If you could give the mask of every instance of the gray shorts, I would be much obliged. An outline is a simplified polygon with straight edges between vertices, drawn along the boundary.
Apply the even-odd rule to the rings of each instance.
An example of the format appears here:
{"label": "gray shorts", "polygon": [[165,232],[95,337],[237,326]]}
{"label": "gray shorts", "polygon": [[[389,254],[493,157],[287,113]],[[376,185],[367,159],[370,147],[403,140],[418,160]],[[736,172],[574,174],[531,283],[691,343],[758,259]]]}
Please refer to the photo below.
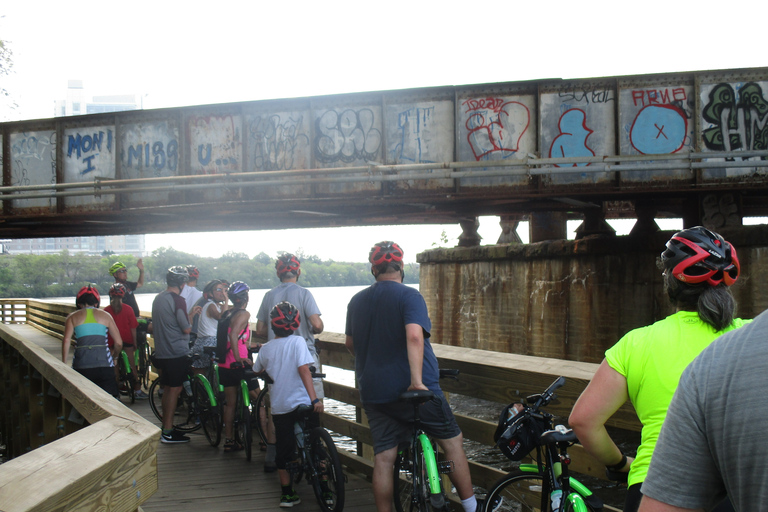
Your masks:
{"label": "gray shorts", "polygon": [[[413,420],[414,414],[413,405],[405,402],[393,402],[381,404],[367,404],[363,405],[369,424],[374,445],[374,455],[410,441],[413,434]],[[450,407],[442,393],[435,393],[435,398],[421,405],[419,411],[422,429],[429,435],[436,439],[452,439],[461,433]]]}

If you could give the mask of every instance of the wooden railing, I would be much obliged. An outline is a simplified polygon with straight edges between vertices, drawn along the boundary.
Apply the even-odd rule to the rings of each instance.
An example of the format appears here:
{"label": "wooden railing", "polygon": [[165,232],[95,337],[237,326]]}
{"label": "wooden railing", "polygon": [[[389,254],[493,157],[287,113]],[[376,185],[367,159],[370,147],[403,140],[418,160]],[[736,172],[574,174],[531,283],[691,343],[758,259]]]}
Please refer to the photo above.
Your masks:
{"label": "wooden railing", "polygon": [[[526,396],[541,392],[559,376],[566,376],[566,384],[557,391],[557,399],[546,410],[566,420],[575,401],[591,379],[598,366],[597,364],[509,354],[435,344],[433,348],[441,368],[455,368],[461,370],[458,381],[447,379],[441,381],[441,388],[449,394],[457,394],[504,404],[523,400]],[[322,364],[354,371],[354,359],[345,348],[343,335],[324,332],[320,337],[321,357]],[[458,414],[457,419],[465,438],[487,445],[492,446],[496,423]],[[363,423],[325,414],[322,421],[326,428],[355,439],[367,445],[371,444],[370,430]],[[572,471],[604,479],[604,466],[587,454],[579,444],[570,449]],[[470,461],[473,485],[488,488],[505,473],[499,469]],[[358,392],[355,388],[325,381],[325,396],[357,407],[361,406]],[[639,431],[641,426],[632,406],[627,402],[608,422],[609,426],[629,430]],[[349,467],[370,475],[372,468],[372,461],[346,451],[342,456]]]}
{"label": "wooden railing", "polygon": [[126,407],[36,343],[19,335],[12,325],[25,321],[46,333],[60,338],[66,316],[74,307],[29,300],[0,300],[3,322],[0,326],[0,407],[3,411],[0,432],[10,460],[0,466],[0,508],[3,512],[85,510],[136,511],[158,488],[156,449],[160,434],[159,429]]}

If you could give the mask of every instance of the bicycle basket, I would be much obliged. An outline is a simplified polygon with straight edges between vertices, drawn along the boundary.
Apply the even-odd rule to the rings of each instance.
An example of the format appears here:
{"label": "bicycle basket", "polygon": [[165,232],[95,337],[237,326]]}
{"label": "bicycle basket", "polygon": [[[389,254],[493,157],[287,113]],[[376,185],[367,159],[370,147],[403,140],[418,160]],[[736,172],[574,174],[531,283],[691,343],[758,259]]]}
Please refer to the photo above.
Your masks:
{"label": "bicycle basket", "polygon": [[534,449],[540,442],[541,434],[550,428],[548,420],[533,417],[527,407],[513,417],[509,418],[509,409],[515,405],[510,403],[501,413],[498,426],[494,435],[494,440],[503,454],[513,461],[520,461]]}

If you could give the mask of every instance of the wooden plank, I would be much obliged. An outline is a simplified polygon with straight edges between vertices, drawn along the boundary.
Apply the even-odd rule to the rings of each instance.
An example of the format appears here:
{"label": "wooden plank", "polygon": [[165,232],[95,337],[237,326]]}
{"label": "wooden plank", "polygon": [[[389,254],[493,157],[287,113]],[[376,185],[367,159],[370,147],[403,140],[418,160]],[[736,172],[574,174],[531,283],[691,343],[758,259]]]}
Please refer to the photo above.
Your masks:
{"label": "wooden plank", "polygon": [[133,511],[157,489],[156,463],[155,454],[160,432],[145,421],[137,422],[118,417],[111,417],[0,465],[0,502],[5,512],[40,510],[96,510],[103,507],[113,510]]}

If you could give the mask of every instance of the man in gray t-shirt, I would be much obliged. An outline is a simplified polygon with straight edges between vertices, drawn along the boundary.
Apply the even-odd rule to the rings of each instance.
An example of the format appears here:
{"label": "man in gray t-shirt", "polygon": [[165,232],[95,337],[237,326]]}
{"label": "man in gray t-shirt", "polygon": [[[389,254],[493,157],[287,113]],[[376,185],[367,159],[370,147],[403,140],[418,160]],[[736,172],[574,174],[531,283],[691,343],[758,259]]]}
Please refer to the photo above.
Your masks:
{"label": "man in gray t-shirt", "polygon": [[[275,338],[274,332],[269,327],[269,314],[272,308],[280,302],[285,301],[290,302],[299,310],[301,321],[299,329],[294,333],[305,339],[307,346],[315,361],[315,367],[320,371],[319,359],[315,345],[314,335],[322,332],[324,327],[323,323],[320,317],[321,313],[310,291],[297,284],[301,272],[299,260],[293,254],[287,253],[280,256],[276,262],[276,271],[281,284],[266,293],[263,299],[257,314],[256,336],[270,340]],[[324,397],[321,379],[313,379],[318,398]]]}
{"label": "man in gray t-shirt", "polygon": [[682,375],[660,434],[647,475],[641,489],[644,496],[640,508],[640,512],[670,511],[684,509],[709,509],[727,494],[736,510],[764,510],[768,499],[768,458],[763,428],[768,422],[768,394],[766,390],[766,362],[768,358],[768,312],[764,312],[748,325],[732,331],[718,338],[691,363]]}

